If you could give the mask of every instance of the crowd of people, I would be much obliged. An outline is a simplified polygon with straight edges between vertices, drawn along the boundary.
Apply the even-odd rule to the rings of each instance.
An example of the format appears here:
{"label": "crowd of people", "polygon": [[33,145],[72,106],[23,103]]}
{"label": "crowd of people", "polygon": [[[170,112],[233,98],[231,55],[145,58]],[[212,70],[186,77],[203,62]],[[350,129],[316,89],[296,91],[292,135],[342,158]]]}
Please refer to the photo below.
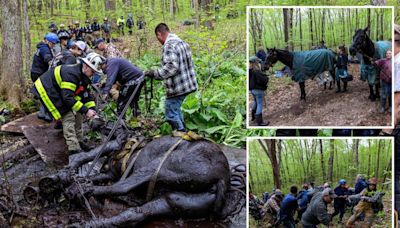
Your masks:
{"label": "crowd of people", "polygon": [[[358,174],[354,188],[350,188],[346,183],[346,180],[342,179],[338,181],[338,185],[333,189],[330,187],[329,183],[325,183],[321,186],[315,187],[313,183],[304,183],[300,192],[297,186],[291,186],[288,194],[284,195],[280,189],[273,189],[272,194],[266,193],[263,194],[262,200],[258,199],[255,195],[250,192],[249,197],[249,210],[254,219],[258,220],[261,227],[277,227],[280,225],[287,228],[295,228],[297,223],[306,228],[316,228],[318,224],[328,225],[332,223],[334,218],[339,214],[338,224],[342,224],[349,228],[354,227],[357,220],[364,219],[364,227],[369,227],[373,224],[374,218],[374,214],[383,209],[382,199],[377,196],[383,196],[377,190],[377,184],[378,182],[376,178],[370,178],[367,182],[363,176]],[[343,219],[346,212],[346,207],[350,207],[353,211],[352,215],[345,222]],[[329,214],[328,205],[333,202],[334,212]]]}
{"label": "crowd of people", "polygon": [[[161,68],[144,72],[125,58],[114,44],[110,42],[111,27],[106,17],[103,24],[99,25],[95,17],[92,25],[88,19],[85,27],[80,27],[79,22],[75,22],[75,27],[69,26],[68,31],[61,23],[59,31],[53,22],[49,27],[50,31],[37,46],[33,59],[31,70],[31,77],[33,84],[32,93],[40,102],[40,110],[37,117],[48,122],[55,122],[54,128],[63,130],[63,134],[70,154],[86,151],[91,149],[84,141],[81,122],[85,119],[95,119],[99,117],[94,98],[95,93],[101,97],[103,101],[107,101],[111,96],[117,101],[117,114],[122,116],[125,106],[129,105],[136,116],[140,114],[138,102],[145,77],[153,78],[157,80],[163,80],[166,86],[165,117],[177,134],[182,134],[186,131],[183,116],[180,110],[185,97],[189,94],[197,90],[197,83],[191,51],[189,45],[171,32],[165,23],[158,24],[155,29],[155,34],[158,40],[163,46]],[[87,40],[87,36],[100,31],[104,32],[102,37],[96,38],[92,43]],[[123,22],[121,16],[120,27]]]}

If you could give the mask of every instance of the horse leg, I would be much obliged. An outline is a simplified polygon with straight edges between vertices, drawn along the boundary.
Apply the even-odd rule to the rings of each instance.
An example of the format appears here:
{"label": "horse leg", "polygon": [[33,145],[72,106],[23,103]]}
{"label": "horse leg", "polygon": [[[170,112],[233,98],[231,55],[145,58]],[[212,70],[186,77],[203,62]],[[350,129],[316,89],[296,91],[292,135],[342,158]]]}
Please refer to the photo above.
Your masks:
{"label": "horse leg", "polygon": [[173,216],[197,218],[207,216],[210,211],[211,211],[216,199],[216,195],[212,193],[189,194],[180,192],[171,192],[173,193],[168,193],[161,197],[148,202],[143,205],[138,207],[130,208],[118,215],[110,218],[104,218],[93,220],[85,224],[85,227],[89,227],[93,228],[98,227],[109,227],[134,226],[140,222],[153,217],[166,216]]}
{"label": "horse leg", "polygon": [[301,95],[300,100],[304,100],[305,102],[306,98],[305,87],[305,82],[299,82],[300,89],[301,91]]}
{"label": "horse leg", "polygon": [[330,73],[332,77],[332,81],[330,81],[329,90],[331,90],[333,85],[334,85],[335,81],[336,81],[334,75],[335,75],[335,71],[332,72],[332,70]]}

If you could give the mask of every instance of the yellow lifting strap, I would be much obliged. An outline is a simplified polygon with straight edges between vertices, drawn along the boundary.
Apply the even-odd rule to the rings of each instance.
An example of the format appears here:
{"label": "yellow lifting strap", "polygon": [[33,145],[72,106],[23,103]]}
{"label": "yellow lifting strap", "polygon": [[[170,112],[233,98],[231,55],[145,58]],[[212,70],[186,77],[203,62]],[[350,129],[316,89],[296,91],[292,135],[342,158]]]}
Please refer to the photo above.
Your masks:
{"label": "yellow lifting strap", "polygon": [[161,160],[159,165],[156,170],[153,174],[150,180],[147,191],[146,200],[147,201],[151,200],[151,198],[152,198],[155,186],[159,171],[161,170],[162,166],[167,158],[178,146],[184,139],[183,138],[179,138],[176,142],[176,143],[172,145],[169,149],[164,155]]}
{"label": "yellow lifting strap", "polygon": [[48,96],[46,91],[43,86],[41,81],[39,77],[34,83],[38,92],[40,97],[50,113],[51,113],[55,120],[57,120],[61,119],[61,115]]}

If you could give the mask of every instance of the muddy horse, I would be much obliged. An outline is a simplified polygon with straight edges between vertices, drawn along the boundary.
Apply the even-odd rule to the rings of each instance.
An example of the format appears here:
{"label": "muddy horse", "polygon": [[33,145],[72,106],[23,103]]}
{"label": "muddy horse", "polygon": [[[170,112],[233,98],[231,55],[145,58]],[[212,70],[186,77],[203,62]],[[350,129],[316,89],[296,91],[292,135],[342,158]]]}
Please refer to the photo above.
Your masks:
{"label": "muddy horse", "polygon": [[[301,93],[300,100],[306,100],[305,84],[305,80],[312,79],[317,75],[326,71],[329,71],[334,80],[335,71],[334,67],[336,54],[332,51],[328,49],[322,49],[306,51],[294,52],[290,52],[290,51],[273,48],[268,50],[267,57],[268,62],[270,65],[274,64],[278,61],[280,61],[291,69],[293,73],[293,80],[299,83]],[[333,82],[331,81],[328,89],[332,89]],[[326,90],[326,82],[324,86]]]}
{"label": "muddy horse", "polygon": [[[135,200],[129,201],[127,209],[115,216],[94,219],[90,221],[73,224],[79,227],[106,227],[135,226],[145,220],[156,217],[165,216],[175,218],[184,218],[195,219],[211,217],[215,219],[222,219],[237,212],[240,199],[245,197],[243,190],[235,191],[232,182],[239,181],[233,177],[238,174],[230,170],[227,159],[218,145],[207,140],[186,141],[179,137],[164,136],[147,142],[142,139],[134,140],[129,150],[135,150],[131,155],[121,154],[125,139],[121,136],[111,141],[105,146],[102,157],[108,157],[106,162],[108,169],[102,168],[101,172],[85,177],[76,178],[78,168],[92,160],[99,151],[98,147],[87,153],[82,153],[71,156],[69,165],[55,175],[43,178],[39,183],[40,195],[50,201],[56,196],[63,195],[72,202],[83,202],[82,195],[88,198],[96,199],[97,203],[101,205],[106,203],[101,201],[107,198],[114,198],[118,199],[122,196]],[[236,169],[246,172],[243,165],[240,169],[237,165]],[[244,177],[239,180],[245,186]],[[114,151],[120,151],[117,155]],[[110,182],[114,184],[106,185]]]}
{"label": "muddy horse", "polygon": [[[390,42],[386,41],[380,41],[374,42],[370,39],[368,35],[369,31],[368,25],[365,29],[357,29],[353,37],[353,42],[349,50],[350,54],[353,56],[357,55],[360,56],[360,76],[361,80],[365,81],[367,80],[369,85],[370,93],[369,97],[368,97],[371,101],[375,101],[375,99],[380,97],[379,92],[379,70],[374,63],[376,60],[384,58],[387,50],[391,48]],[[373,90],[375,85],[375,91]]]}

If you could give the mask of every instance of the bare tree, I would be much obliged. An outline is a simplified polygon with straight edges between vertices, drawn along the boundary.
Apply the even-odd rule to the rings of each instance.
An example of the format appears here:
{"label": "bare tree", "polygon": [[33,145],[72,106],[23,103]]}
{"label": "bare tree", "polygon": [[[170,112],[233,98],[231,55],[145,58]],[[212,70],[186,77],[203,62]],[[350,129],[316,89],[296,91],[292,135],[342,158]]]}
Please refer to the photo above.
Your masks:
{"label": "bare tree", "polygon": [[267,155],[271,162],[272,166],[274,182],[275,188],[281,188],[280,172],[276,154],[276,139],[264,140],[259,139],[258,142],[260,143],[261,147]]}
{"label": "bare tree", "polygon": [[2,31],[2,54],[0,84],[0,94],[12,105],[17,108],[19,108],[19,103],[23,97],[24,79],[22,71],[23,67],[22,48],[21,8],[20,0],[0,0],[2,5],[1,10],[1,20],[0,20]]}
{"label": "bare tree", "polygon": [[334,156],[334,139],[330,139],[330,149],[328,165],[328,181],[331,182],[333,181],[333,172]]}

